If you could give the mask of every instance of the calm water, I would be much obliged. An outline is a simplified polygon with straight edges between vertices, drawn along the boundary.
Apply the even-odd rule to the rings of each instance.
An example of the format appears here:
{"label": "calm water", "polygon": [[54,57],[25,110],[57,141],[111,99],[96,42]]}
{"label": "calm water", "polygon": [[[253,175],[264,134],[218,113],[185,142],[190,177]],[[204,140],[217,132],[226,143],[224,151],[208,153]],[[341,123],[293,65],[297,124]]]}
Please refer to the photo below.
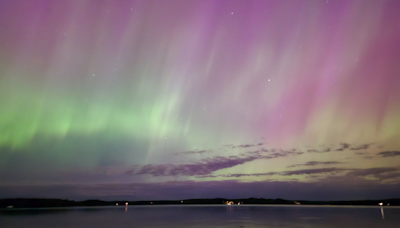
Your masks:
{"label": "calm water", "polygon": [[214,227],[239,227],[243,228],[262,227],[318,227],[322,228],[333,227],[360,227],[364,228],[375,227],[396,228],[400,227],[400,207],[384,207],[384,220],[382,216],[380,207],[363,207],[309,206],[231,206],[220,205],[216,206],[131,206],[125,211],[125,206],[84,208],[52,209],[18,210],[0,210],[0,227],[4,228],[15,227],[22,228],[26,227],[33,228],[62,228],[71,227],[102,228],[111,227],[115,228],[134,227]]}

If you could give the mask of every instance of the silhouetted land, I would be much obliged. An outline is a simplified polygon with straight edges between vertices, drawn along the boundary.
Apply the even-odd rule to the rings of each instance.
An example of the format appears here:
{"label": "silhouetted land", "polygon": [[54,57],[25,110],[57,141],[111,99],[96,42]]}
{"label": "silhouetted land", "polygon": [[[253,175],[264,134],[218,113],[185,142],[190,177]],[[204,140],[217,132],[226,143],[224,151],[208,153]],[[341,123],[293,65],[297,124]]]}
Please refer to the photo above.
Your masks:
{"label": "silhouetted land", "polygon": [[131,205],[172,205],[177,204],[184,205],[193,204],[191,205],[202,204],[222,204],[226,201],[233,201],[236,205],[239,201],[243,204],[284,204],[288,205],[297,202],[303,205],[358,205],[367,206],[365,205],[377,206],[381,201],[385,207],[389,204],[392,206],[400,206],[400,198],[394,199],[370,200],[346,201],[308,201],[300,200],[294,201],[292,200],[276,199],[250,198],[246,199],[226,199],[222,198],[206,199],[189,199],[181,201],[182,200],[177,200],[145,201],[105,201],[95,200],[77,201],[57,199],[22,198],[11,198],[9,199],[0,199],[0,208],[6,208],[11,205],[15,208],[33,208],[56,207],[92,206],[109,206],[118,204],[123,206],[127,202]]}

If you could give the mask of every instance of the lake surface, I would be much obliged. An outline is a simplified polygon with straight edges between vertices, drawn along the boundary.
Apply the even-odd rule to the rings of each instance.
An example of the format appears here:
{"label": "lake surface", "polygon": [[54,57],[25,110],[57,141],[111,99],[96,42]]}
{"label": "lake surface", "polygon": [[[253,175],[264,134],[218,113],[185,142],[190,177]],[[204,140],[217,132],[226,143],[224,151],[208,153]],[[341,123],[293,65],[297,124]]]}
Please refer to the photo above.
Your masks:
{"label": "lake surface", "polygon": [[380,207],[340,206],[307,206],[251,205],[229,206],[223,205],[165,206],[148,205],[150,206],[129,206],[125,212],[126,206],[101,207],[43,209],[26,209],[0,210],[0,228],[65,228],[69,227],[78,228],[82,227],[91,228],[102,228],[111,227],[115,228],[134,227],[178,227],[230,227],[250,228],[261,227],[290,227],[303,228],[317,227],[321,228],[336,227],[358,227],[362,228],[377,227],[400,227],[400,207],[383,207],[384,219]]}

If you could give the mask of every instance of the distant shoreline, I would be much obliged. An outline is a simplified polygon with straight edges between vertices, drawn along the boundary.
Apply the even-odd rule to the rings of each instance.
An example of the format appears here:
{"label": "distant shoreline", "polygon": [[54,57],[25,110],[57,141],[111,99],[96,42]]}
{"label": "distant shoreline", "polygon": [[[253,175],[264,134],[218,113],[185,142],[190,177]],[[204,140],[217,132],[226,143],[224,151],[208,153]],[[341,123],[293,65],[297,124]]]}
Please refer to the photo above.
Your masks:
{"label": "distant shoreline", "polygon": [[400,198],[391,199],[373,200],[338,201],[318,201],[296,200],[274,199],[253,198],[241,199],[227,199],[223,198],[203,199],[170,200],[139,201],[110,201],[92,200],[78,201],[58,199],[28,198],[10,198],[6,199],[0,199],[0,209],[34,208],[52,208],[56,207],[60,208],[67,207],[80,207],[103,206],[125,206],[125,202],[129,205],[222,205],[228,201],[232,201],[235,206],[239,201],[241,205],[309,205],[355,206],[379,206],[378,203],[383,203],[383,206],[400,206]]}

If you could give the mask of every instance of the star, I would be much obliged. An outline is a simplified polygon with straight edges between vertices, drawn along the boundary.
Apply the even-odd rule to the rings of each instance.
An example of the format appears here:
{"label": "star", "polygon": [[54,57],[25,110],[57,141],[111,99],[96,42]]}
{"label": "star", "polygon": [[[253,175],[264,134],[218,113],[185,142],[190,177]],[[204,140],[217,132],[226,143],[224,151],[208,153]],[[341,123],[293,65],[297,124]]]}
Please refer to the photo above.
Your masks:
{"label": "star", "polygon": [[270,81],[270,79],[267,80]]}

